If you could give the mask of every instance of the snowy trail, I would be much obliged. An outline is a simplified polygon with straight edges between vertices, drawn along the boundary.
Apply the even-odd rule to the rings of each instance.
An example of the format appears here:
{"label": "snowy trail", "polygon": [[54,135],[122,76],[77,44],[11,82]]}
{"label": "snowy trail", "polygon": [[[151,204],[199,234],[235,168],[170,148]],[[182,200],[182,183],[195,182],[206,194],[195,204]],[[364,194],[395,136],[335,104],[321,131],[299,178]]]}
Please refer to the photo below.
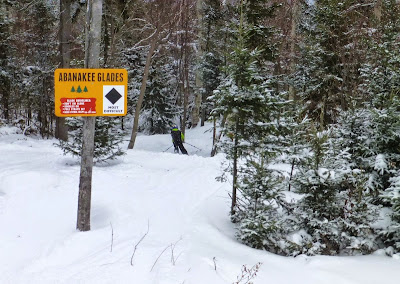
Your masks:
{"label": "snowy trail", "polygon": [[[103,274],[96,280],[98,273],[92,266],[106,266],[118,259],[131,278],[140,278],[135,271],[140,270],[147,275],[153,264],[154,283],[168,283],[164,274],[158,278],[158,272],[184,259],[189,242],[186,238],[193,229],[192,216],[198,207],[214,189],[215,175],[219,168],[217,160],[211,168],[209,159],[198,156],[186,156],[137,150],[129,151],[120,163],[109,166],[94,167],[93,179],[91,231],[86,233],[74,232],[75,224],[78,188],[79,167],[61,155],[60,150],[52,147],[50,141],[44,142],[48,147],[35,149],[33,141],[24,145],[3,144],[1,148],[3,156],[10,155],[11,159],[7,159],[1,166],[0,182],[2,206],[0,212],[7,210],[7,214],[0,214],[0,223],[9,228],[0,233],[1,239],[19,238],[24,241],[5,246],[2,252],[13,256],[11,262],[5,258],[0,264],[10,282],[19,281],[23,284],[27,278],[37,283],[51,279],[58,279],[66,283],[82,279],[92,279],[94,283],[108,282]],[[140,245],[134,259],[135,266],[143,265],[143,269],[133,269],[130,264],[131,255],[135,244],[146,231],[149,222],[149,232]],[[176,243],[174,251],[168,251],[157,260],[158,255],[169,245]],[[111,233],[111,225],[114,232],[113,253],[110,253]],[[90,244],[82,252],[82,245],[92,241],[94,234],[97,244]],[[18,254],[13,253],[20,244],[27,246]],[[31,187],[27,189],[26,182],[20,184],[19,181],[31,181]],[[52,220],[62,212],[62,220]],[[64,278],[59,276],[59,271],[62,266]],[[140,250],[147,251],[141,260]],[[173,284],[179,280],[171,276]],[[172,253],[176,253],[175,258],[171,260]],[[12,225],[9,220],[18,221]],[[54,221],[58,222],[54,228]],[[87,269],[80,269],[82,265]]]}
{"label": "snowy trail", "polygon": [[[45,141],[15,136],[0,136],[0,240],[0,283],[83,283],[200,284],[220,284],[233,283],[240,274],[242,265],[249,268],[258,262],[263,263],[254,283],[360,284],[397,283],[400,276],[400,261],[379,255],[360,257],[309,257],[287,258],[252,249],[240,244],[234,237],[235,231],[228,218],[230,183],[219,183],[214,178],[220,174],[222,156],[209,158],[210,139],[201,139],[204,134],[204,129],[196,129],[189,133],[189,142],[203,149],[198,155],[184,156],[162,151],[170,146],[170,135],[138,136],[137,146],[118,161],[107,165],[95,166],[93,172],[91,232],[79,232],[75,231],[78,190],[79,166],[76,160],[62,155],[61,150],[53,146],[54,140]],[[136,244],[137,249],[132,257]]]}

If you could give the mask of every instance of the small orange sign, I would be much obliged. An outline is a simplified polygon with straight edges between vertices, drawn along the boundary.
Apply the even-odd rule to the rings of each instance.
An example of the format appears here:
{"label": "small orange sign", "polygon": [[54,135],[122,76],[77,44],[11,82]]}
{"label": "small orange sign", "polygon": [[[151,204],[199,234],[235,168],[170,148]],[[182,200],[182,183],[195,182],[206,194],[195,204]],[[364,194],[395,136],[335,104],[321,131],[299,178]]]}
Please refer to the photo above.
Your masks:
{"label": "small orange sign", "polygon": [[55,88],[55,115],[61,117],[84,116],[125,116],[127,112],[127,87],[128,77],[126,69],[56,69],[54,74]]}

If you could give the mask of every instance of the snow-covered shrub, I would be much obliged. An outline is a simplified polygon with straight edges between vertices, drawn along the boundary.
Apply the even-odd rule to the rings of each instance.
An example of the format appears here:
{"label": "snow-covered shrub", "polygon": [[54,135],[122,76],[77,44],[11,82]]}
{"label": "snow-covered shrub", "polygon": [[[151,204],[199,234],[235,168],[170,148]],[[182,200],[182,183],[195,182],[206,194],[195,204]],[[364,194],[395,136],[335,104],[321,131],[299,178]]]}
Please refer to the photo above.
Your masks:
{"label": "snow-covered shrub", "polygon": [[[121,130],[116,127],[116,118],[100,117],[96,118],[94,142],[94,160],[98,162],[115,159],[117,157],[125,154],[123,150],[119,147],[122,142],[124,134]],[[81,155],[83,131],[82,132],[83,120],[80,118],[68,118],[66,119],[69,130],[69,137],[68,141],[64,141],[60,140],[58,146],[62,149],[64,154],[68,153],[78,157]]]}
{"label": "snow-covered shrub", "polygon": [[268,159],[258,158],[254,155],[249,155],[239,177],[238,185],[240,196],[237,208],[239,209],[235,217],[238,221],[238,238],[244,243],[252,247],[260,249],[264,249],[271,252],[284,255],[288,254],[287,248],[290,244],[285,238],[290,220],[286,220],[285,213],[289,205],[285,201],[282,189],[284,188],[284,177],[279,171],[270,169],[268,164],[264,163]]}
{"label": "snow-covered shrub", "polygon": [[342,144],[343,140],[333,136],[334,131],[315,132],[310,139],[310,155],[305,157],[296,174],[293,182],[295,191],[303,196],[296,205],[295,213],[299,221],[298,230],[304,229],[312,240],[307,242],[308,247],[304,248],[306,254],[325,254],[329,255],[346,254],[366,254],[374,251],[377,247],[371,225],[376,219],[377,212],[374,206],[369,206],[367,193],[365,189],[366,177],[362,171],[356,168],[348,149]]}

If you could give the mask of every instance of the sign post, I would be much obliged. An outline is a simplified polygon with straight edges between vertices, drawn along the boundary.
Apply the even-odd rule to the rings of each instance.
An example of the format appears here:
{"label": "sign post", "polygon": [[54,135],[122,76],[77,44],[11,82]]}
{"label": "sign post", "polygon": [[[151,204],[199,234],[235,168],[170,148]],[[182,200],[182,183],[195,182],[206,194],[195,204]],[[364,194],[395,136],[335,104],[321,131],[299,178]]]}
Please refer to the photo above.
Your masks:
{"label": "sign post", "polygon": [[59,117],[84,117],[82,149],[81,154],[81,169],[79,187],[77,230],[86,231],[90,230],[90,216],[92,173],[94,146],[95,116],[125,116],[127,112],[127,85],[128,77],[126,69],[88,69],[57,69],[54,74],[55,88],[55,114]]}

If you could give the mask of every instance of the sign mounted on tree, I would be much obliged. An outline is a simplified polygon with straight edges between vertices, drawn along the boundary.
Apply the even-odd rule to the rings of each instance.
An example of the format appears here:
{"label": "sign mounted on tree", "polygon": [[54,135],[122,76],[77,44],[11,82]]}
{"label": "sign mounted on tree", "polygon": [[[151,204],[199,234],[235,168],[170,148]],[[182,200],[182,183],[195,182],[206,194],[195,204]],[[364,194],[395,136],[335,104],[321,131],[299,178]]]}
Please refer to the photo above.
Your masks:
{"label": "sign mounted on tree", "polygon": [[128,77],[126,69],[56,69],[54,74],[55,86],[55,115],[59,117],[86,116],[125,116],[127,112],[127,85]]}

